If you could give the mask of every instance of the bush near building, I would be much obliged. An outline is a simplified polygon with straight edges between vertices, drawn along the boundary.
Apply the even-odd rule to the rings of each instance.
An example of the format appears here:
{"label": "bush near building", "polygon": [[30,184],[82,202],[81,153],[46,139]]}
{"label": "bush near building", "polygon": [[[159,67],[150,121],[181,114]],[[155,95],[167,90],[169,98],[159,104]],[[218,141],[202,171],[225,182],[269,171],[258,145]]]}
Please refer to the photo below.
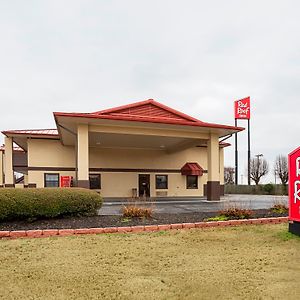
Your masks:
{"label": "bush near building", "polygon": [[7,188],[3,189],[0,189],[0,221],[9,220],[33,219],[62,217],[72,215],[95,215],[102,204],[102,197],[97,193],[91,190],[72,188],[64,188],[24,189],[14,189]]}
{"label": "bush near building", "polygon": [[225,194],[243,194],[264,195],[268,194],[275,195],[286,195],[288,194],[288,190],[287,186],[284,186],[280,184],[270,184],[248,185],[237,185],[229,184],[224,186],[225,190]]}

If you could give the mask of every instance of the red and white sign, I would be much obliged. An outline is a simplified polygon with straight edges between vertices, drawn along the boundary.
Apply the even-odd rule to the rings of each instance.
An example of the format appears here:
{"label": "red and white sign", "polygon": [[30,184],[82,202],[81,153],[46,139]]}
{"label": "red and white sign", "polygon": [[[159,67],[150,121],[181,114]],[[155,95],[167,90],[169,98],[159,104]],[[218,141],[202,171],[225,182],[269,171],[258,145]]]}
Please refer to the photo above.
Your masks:
{"label": "red and white sign", "polygon": [[71,185],[73,177],[71,176],[61,176],[60,179],[60,187],[71,187]]}
{"label": "red and white sign", "polygon": [[293,221],[297,221],[300,222],[300,147],[295,150],[289,154],[289,160],[288,158],[289,164],[289,219]]}
{"label": "red and white sign", "polygon": [[234,102],[235,104],[235,119],[250,119],[250,97],[246,97],[248,98],[241,99]]}

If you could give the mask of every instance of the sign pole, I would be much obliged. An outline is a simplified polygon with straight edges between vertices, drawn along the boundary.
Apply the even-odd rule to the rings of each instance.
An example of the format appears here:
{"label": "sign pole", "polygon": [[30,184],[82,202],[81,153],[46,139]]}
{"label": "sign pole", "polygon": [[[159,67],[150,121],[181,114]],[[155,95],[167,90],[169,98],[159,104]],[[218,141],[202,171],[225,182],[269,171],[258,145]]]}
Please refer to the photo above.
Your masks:
{"label": "sign pole", "polygon": [[248,185],[251,185],[250,170],[250,164],[251,156],[250,141],[250,119],[248,119]]}
{"label": "sign pole", "polygon": [[[235,133],[235,184],[238,185],[238,142],[237,133]],[[237,127],[237,120],[235,117],[235,127]]]}

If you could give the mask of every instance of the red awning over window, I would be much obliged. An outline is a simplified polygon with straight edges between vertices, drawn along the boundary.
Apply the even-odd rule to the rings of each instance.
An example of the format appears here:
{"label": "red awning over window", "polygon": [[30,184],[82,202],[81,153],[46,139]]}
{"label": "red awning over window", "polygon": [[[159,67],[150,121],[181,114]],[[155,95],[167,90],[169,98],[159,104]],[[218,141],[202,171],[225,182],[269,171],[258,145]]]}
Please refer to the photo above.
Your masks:
{"label": "red awning over window", "polygon": [[181,174],[184,175],[191,175],[202,176],[203,174],[203,170],[201,166],[197,163],[186,163],[181,169]]}

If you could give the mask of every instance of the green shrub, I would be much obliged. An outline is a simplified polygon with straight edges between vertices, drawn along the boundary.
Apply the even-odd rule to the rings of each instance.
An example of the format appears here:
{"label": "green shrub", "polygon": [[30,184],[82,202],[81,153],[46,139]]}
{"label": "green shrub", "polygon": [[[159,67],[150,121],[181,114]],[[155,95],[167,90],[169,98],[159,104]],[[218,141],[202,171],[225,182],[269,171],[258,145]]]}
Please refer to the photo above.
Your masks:
{"label": "green shrub", "polygon": [[101,206],[102,204],[102,198],[98,193],[86,189],[72,188],[62,188],[26,189],[16,189],[4,188],[0,190],[0,221],[9,220],[34,219],[59,217],[71,215],[94,215]]}
{"label": "green shrub", "polygon": [[253,213],[251,210],[247,209],[243,209],[234,207],[235,208],[229,208],[220,212],[219,215],[220,216],[224,216],[228,218],[229,219],[248,219],[252,217]]}
{"label": "green shrub", "polygon": [[288,213],[288,207],[284,204],[274,204],[272,208],[271,206],[271,211],[274,213],[280,214],[284,215]]}
{"label": "green shrub", "polygon": [[270,183],[269,184],[265,184],[263,188],[266,193],[269,194],[273,194],[274,190],[274,185]]}

